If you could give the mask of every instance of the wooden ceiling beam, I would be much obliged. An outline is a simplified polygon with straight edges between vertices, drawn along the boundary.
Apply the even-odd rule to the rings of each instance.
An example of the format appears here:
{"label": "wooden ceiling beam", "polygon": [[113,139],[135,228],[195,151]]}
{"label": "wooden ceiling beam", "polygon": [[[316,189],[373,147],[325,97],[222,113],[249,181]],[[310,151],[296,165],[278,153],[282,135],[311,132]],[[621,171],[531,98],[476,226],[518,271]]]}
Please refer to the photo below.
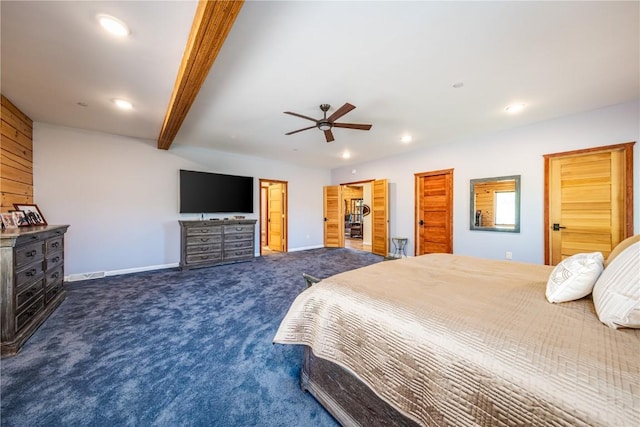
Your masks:
{"label": "wooden ceiling beam", "polygon": [[157,142],[158,149],[169,149],[210,70],[245,0],[229,1],[214,1],[200,0],[194,18],[189,39],[182,60],[172,95]]}

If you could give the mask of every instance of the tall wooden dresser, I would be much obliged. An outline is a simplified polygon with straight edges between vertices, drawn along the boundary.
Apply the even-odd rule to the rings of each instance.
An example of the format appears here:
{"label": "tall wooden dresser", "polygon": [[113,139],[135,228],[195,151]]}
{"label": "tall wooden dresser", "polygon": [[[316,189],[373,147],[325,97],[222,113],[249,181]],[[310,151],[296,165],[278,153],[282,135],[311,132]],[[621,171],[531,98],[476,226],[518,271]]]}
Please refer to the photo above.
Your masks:
{"label": "tall wooden dresser", "polygon": [[255,256],[255,225],[258,220],[246,219],[244,220],[213,220],[179,221],[181,230],[181,253],[180,268],[185,269],[210,266],[227,263],[253,260]]}
{"label": "tall wooden dresser", "polygon": [[66,296],[64,285],[64,235],[69,225],[53,225],[51,226],[35,226],[3,231],[0,235],[0,351],[1,356],[16,354],[23,344],[60,304]]}

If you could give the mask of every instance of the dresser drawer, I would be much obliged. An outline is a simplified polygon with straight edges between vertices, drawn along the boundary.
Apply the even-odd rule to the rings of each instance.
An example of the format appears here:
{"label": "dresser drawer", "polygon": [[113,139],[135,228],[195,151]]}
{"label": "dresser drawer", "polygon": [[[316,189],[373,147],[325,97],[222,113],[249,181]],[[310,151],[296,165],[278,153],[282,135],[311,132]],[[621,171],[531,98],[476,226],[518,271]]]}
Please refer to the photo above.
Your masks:
{"label": "dresser drawer", "polygon": [[222,260],[222,251],[216,253],[194,254],[190,255],[186,255],[186,263],[189,264],[207,263],[213,261],[218,261]]}
{"label": "dresser drawer", "polygon": [[44,279],[41,279],[36,282],[30,285],[26,286],[17,293],[16,299],[16,303],[17,311],[20,312],[26,307],[28,306],[31,301],[41,296],[44,286]]}
{"label": "dresser drawer", "polygon": [[48,269],[45,274],[45,285],[46,287],[50,286],[54,283],[63,281],[63,266],[61,265],[53,269]]}
{"label": "dresser drawer", "polygon": [[254,255],[254,251],[253,247],[249,248],[243,248],[228,250],[225,249],[224,257],[225,261],[244,259],[253,259]]}
{"label": "dresser drawer", "polygon": [[224,247],[225,252],[232,250],[239,249],[253,248],[253,241],[251,240],[243,240],[245,241],[229,242],[225,242]]}
{"label": "dresser drawer", "polygon": [[186,247],[186,255],[201,254],[217,252],[220,252],[222,248],[222,243],[212,243],[214,244],[202,245],[191,245]]}
{"label": "dresser drawer", "polygon": [[226,234],[225,232],[225,245],[227,242],[242,241],[253,241],[254,237],[254,233],[246,233]]}
{"label": "dresser drawer", "polygon": [[47,253],[51,253],[57,251],[61,251],[63,248],[63,236],[59,236],[54,238],[49,239],[45,242],[46,250]]}
{"label": "dresser drawer", "polygon": [[45,270],[47,271],[52,269],[58,266],[63,264],[64,260],[63,251],[58,251],[60,252],[55,252],[46,256],[45,263]]}
{"label": "dresser drawer", "polygon": [[188,237],[192,236],[207,235],[218,235],[222,234],[222,227],[218,225],[213,225],[209,226],[186,227],[186,236]]}
{"label": "dresser drawer", "polygon": [[187,247],[191,245],[202,245],[218,243],[222,243],[222,234],[216,235],[207,235],[193,236],[187,237],[186,241]]}
{"label": "dresser drawer", "polygon": [[34,302],[25,309],[19,312],[16,316],[16,330],[18,331],[26,325],[43,309],[44,305],[44,299],[42,295],[34,301]]}
{"label": "dresser drawer", "polygon": [[64,288],[64,284],[61,280],[53,285],[45,288],[45,304],[49,304],[49,302],[53,300]]}
{"label": "dresser drawer", "polygon": [[44,247],[42,242],[37,242],[16,249],[14,257],[15,263],[16,268],[29,264],[35,261],[43,258],[44,254]]}
{"label": "dresser drawer", "polygon": [[39,278],[44,274],[43,266],[43,262],[41,261],[24,266],[20,270],[15,272],[15,284],[16,288],[19,288],[30,283]]}
{"label": "dresser drawer", "polygon": [[224,230],[225,236],[236,233],[248,233],[253,234],[255,227],[253,224],[239,224],[235,225],[226,225],[224,226]]}

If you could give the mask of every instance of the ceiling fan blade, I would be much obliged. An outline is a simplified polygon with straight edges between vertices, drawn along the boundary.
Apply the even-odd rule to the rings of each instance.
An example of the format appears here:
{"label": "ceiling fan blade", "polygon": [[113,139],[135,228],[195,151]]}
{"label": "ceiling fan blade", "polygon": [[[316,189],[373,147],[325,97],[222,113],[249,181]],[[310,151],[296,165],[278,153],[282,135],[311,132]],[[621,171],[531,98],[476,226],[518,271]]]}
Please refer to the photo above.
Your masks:
{"label": "ceiling fan blade", "polygon": [[327,143],[334,141],[334,138],[332,133],[331,130],[325,130],[324,132]]}
{"label": "ceiling fan blade", "polygon": [[345,103],[345,104],[328,117],[327,119],[329,122],[333,122],[344,115],[356,108],[356,107],[348,103]]}
{"label": "ceiling fan blade", "polygon": [[361,130],[370,130],[372,126],[371,124],[362,124],[342,123],[333,123],[333,127],[340,128],[354,129]]}
{"label": "ceiling fan blade", "polygon": [[300,129],[286,133],[285,135],[290,135],[303,131],[311,129],[316,128],[315,124],[314,126],[312,126]]}
{"label": "ceiling fan blade", "polygon": [[283,112],[286,114],[292,115],[298,117],[306,119],[317,123],[318,121],[318,120],[313,118],[296,113],[292,112]]}

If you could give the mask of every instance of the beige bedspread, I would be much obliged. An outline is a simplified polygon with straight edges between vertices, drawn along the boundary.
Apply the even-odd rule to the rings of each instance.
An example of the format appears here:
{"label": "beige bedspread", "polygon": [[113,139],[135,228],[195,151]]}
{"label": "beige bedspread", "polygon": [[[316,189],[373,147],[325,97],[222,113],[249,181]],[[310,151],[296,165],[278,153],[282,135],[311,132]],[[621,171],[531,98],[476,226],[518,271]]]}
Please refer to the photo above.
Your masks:
{"label": "beige bedspread", "polygon": [[380,263],[334,276],[314,285],[298,296],[280,326],[273,342],[288,344],[304,344],[311,347],[315,355],[338,364],[354,374],[385,400],[423,425],[451,425],[640,426],[640,330],[624,329],[614,330],[600,323],[590,298],[562,304],[549,304],[544,297],[546,281],[553,267],[444,254],[433,254],[414,258]]}

